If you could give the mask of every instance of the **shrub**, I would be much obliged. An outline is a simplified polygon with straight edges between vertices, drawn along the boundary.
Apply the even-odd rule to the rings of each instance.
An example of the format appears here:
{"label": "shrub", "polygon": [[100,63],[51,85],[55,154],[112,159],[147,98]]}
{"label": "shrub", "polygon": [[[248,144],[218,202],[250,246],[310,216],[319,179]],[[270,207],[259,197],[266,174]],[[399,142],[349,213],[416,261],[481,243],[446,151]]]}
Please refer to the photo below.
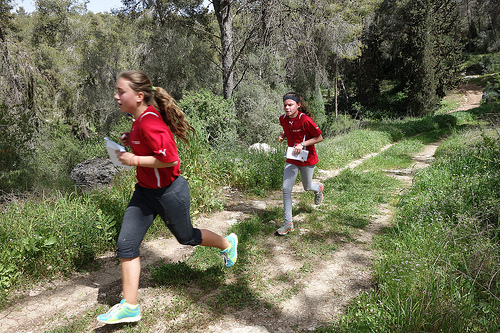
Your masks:
{"label": "shrub", "polygon": [[239,140],[245,145],[250,145],[256,143],[267,143],[275,141],[282,129],[278,119],[283,112],[282,96],[284,92],[284,89],[278,92],[278,88],[274,89],[266,85],[262,84],[261,80],[256,79],[255,84],[248,82],[242,83],[235,94],[235,104],[238,123],[238,132]]}
{"label": "shrub", "polygon": [[457,118],[453,115],[448,114],[444,114],[442,115],[437,115],[433,117],[433,121],[438,125],[438,128],[442,129],[451,128],[455,127],[457,124]]}
{"label": "shrub", "polygon": [[204,90],[186,92],[183,98],[179,102],[179,106],[186,115],[191,125],[196,129],[198,137],[201,141],[206,142],[215,147],[231,145],[238,140],[236,132],[237,121],[234,108],[233,101],[223,99],[223,97],[215,95],[210,90],[202,89]]}

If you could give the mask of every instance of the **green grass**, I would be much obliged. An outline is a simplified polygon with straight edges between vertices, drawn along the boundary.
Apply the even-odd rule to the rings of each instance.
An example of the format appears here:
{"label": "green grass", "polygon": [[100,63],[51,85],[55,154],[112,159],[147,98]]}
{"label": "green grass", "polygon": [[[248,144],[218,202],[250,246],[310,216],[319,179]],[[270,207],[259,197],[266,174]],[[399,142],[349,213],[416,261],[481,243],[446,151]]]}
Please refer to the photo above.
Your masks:
{"label": "green grass", "polygon": [[[498,132],[477,121],[482,113],[498,112],[498,105],[489,105],[448,117],[387,121],[369,125],[375,130],[353,131],[347,134],[325,139],[318,147],[321,169],[336,169],[368,153],[377,151],[396,138],[403,139],[389,149],[352,170],[346,169],[334,178],[325,181],[325,201],[320,207],[312,207],[312,193],[299,194],[292,213],[301,232],[278,238],[273,233],[282,221],[282,208],[273,208],[243,220],[228,231],[238,233],[241,243],[238,262],[231,270],[224,269],[216,249],[197,247],[191,257],[175,264],[162,262],[148,268],[147,292],[152,303],[144,307],[144,319],[134,325],[118,325],[113,329],[118,332],[149,332],[153,326],[172,331],[190,331],[206,328],[224,315],[237,311],[257,311],[273,317],[280,315],[280,304],[298,294],[318,265],[331,256],[341,244],[348,242],[378,214],[381,205],[397,203],[394,225],[377,238],[376,247],[380,256],[373,269],[377,284],[376,292],[363,294],[353,300],[343,316],[336,322],[317,328],[317,332],[494,332],[499,326],[500,289],[498,252],[499,248],[500,173]],[[38,196],[21,204],[8,206],[0,215],[0,240],[3,251],[0,263],[0,282],[3,286],[2,303],[9,301],[8,290],[27,280],[32,282],[76,269],[86,269],[98,252],[113,248],[121,216],[133,189],[133,173],[124,173],[112,188],[83,195],[52,192],[49,197]],[[220,186],[236,184],[250,193],[263,195],[279,186],[284,160],[280,150],[268,155],[230,154],[220,157],[197,146],[183,151],[184,170],[195,195],[193,210],[199,212],[221,209]],[[418,173],[410,191],[400,192],[401,183],[380,170],[411,167],[410,155],[443,136],[448,137],[437,151],[431,167]],[[94,329],[96,314],[106,310],[100,304],[83,316],[64,319],[52,318],[60,327],[50,332],[68,332]],[[285,272],[273,270],[274,251],[280,250],[294,266]],[[148,238],[165,232],[161,222],[159,227],[150,231]],[[213,178],[223,176],[219,182]]]}
{"label": "green grass", "polygon": [[348,134],[338,136],[325,140],[316,146],[318,154],[321,158],[319,159],[318,168],[327,170],[330,169],[337,169],[345,165],[354,160],[358,159],[367,154],[377,152],[381,148],[391,142],[391,138],[388,133],[381,131],[360,130],[349,132]]}
{"label": "green grass", "polygon": [[[325,182],[325,197],[323,205],[315,209],[311,206],[313,199],[311,193],[305,193],[299,197],[299,204],[294,207],[294,216],[304,216],[296,225],[303,231],[277,238],[274,234],[277,226],[276,222],[282,219],[282,209],[278,208],[267,210],[261,215],[255,215],[233,226],[228,232],[234,232],[239,235],[240,241],[238,260],[237,264],[229,270],[223,268],[216,249],[200,247],[196,248],[194,254],[181,263],[161,263],[153,269],[151,274],[154,284],[164,292],[185,299],[184,303],[175,307],[179,314],[190,316],[180,323],[164,324],[171,330],[203,329],[203,325],[218,320],[225,313],[237,311],[265,311],[276,317],[280,311],[278,304],[291,298],[306,286],[305,281],[306,277],[314,273],[314,268],[324,260],[328,260],[341,243],[352,238],[352,236],[369,223],[372,215],[377,214],[380,204],[391,201],[391,193],[400,182],[380,172],[358,172],[347,170],[336,177]],[[272,253],[281,247],[291,262],[295,263],[296,268],[283,272],[273,270],[275,257]],[[191,316],[203,310],[202,318]]]}
{"label": "green grass", "polygon": [[65,196],[56,193],[49,197],[44,197],[33,201],[29,200],[9,207],[0,213],[0,244],[1,248],[0,281],[3,290],[31,284],[48,276],[67,274],[78,269],[84,269],[90,265],[97,256],[112,246],[116,232],[116,224],[114,220],[105,214],[92,203],[88,198],[75,195]]}
{"label": "green grass", "polygon": [[402,169],[410,167],[416,162],[412,159],[412,155],[418,152],[424,148],[424,145],[438,141],[442,137],[444,132],[440,130],[434,130],[436,131],[429,132],[409,138],[401,140],[376,156],[366,161],[361,165],[356,168],[366,170],[381,170]]}
{"label": "green grass", "polygon": [[498,235],[500,218],[500,165],[498,161],[499,145],[498,135],[489,137],[492,143],[486,145],[480,130],[459,132],[451,137],[439,148],[438,159],[431,167],[419,173],[411,190],[401,198],[395,220],[395,226],[379,237],[377,247],[383,254],[373,269],[379,286],[374,294],[364,294],[352,303],[346,315],[334,326],[325,327],[321,332],[492,332],[499,328],[500,284],[497,274],[500,268]]}

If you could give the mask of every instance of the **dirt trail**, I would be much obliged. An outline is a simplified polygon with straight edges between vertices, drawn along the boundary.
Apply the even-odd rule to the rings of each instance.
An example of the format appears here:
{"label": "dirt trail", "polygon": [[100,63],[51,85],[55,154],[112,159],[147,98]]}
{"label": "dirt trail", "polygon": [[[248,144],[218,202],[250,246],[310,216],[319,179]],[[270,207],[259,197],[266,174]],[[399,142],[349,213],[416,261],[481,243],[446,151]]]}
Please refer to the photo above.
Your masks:
{"label": "dirt trail", "polygon": [[[314,276],[306,283],[307,287],[282,305],[283,320],[264,316],[259,319],[261,325],[254,326],[257,320],[249,320],[254,314],[239,313],[238,318],[227,316],[210,326],[209,331],[214,333],[259,332],[289,332],[290,326],[295,325],[297,330],[304,329],[312,330],[318,323],[332,321],[352,297],[363,291],[369,291],[372,287],[370,268],[374,255],[370,247],[372,237],[384,226],[388,224],[392,214],[387,205],[382,205],[381,215],[373,220],[371,224],[364,229],[360,229],[355,241],[345,243],[320,267],[314,266]],[[117,294],[121,288],[120,270],[117,260],[110,254],[99,259],[104,268],[96,272],[84,274],[76,274],[68,281],[54,281],[31,291],[13,307],[0,313],[0,332],[41,332],[55,324],[48,319],[55,317],[64,318],[81,315],[95,306],[96,301],[104,299],[107,294]],[[226,210],[214,214],[207,218],[196,221],[196,226],[208,228],[223,235],[230,226],[258,211],[271,207],[281,205],[281,194],[278,193],[262,200],[248,200],[236,192],[228,193],[228,202]],[[143,267],[156,262],[161,258],[169,263],[185,259],[192,251],[191,247],[179,245],[174,238],[144,242],[140,252]],[[287,271],[300,268],[301,263],[295,263],[293,257],[276,243],[274,246],[277,270]],[[346,168],[353,168],[378,153],[374,153],[352,162],[343,169],[326,171],[320,170],[318,179],[322,180],[333,177]],[[437,145],[427,149],[421,156],[431,156]],[[303,192],[301,184],[294,186],[294,193]],[[406,177],[410,178],[413,170],[407,170]],[[253,322],[251,326],[244,323]],[[388,144],[382,151],[390,147]],[[289,322],[291,317],[295,322]],[[148,296],[142,295],[143,300]],[[96,328],[103,325],[97,324]]]}
{"label": "dirt trail", "polygon": [[[373,284],[370,270],[375,254],[370,247],[373,236],[389,224],[392,214],[389,205],[382,205],[378,216],[365,228],[359,230],[355,240],[342,244],[329,260],[325,260],[321,267],[315,266],[313,276],[308,277],[306,287],[280,305],[282,309],[282,317],[276,318],[264,313],[241,313],[223,318],[209,327],[208,332],[215,333],[241,333],[290,332],[304,330],[314,330],[317,324],[332,321],[342,310],[349,300],[364,291],[371,291]],[[13,333],[42,332],[47,329],[54,328],[54,318],[58,318],[55,322],[62,323],[74,316],[81,316],[105,298],[107,294],[118,293],[121,289],[120,268],[112,253],[98,259],[103,269],[90,273],[75,274],[67,281],[53,281],[23,294],[21,300],[9,309],[0,312],[0,333]],[[226,210],[198,219],[194,223],[197,227],[206,228],[223,235],[231,225],[247,218],[256,212],[281,205],[281,194],[277,193],[261,200],[249,200],[237,192],[229,192]],[[144,242],[141,249],[141,258],[143,267],[156,262],[161,258],[167,262],[175,262],[183,260],[191,254],[192,248],[178,244],[174,238]],[[415,170],[428,166],[439,143],[435,143],[425,147],[424,151],[414,156],[415,164],[407,170],[386,171],[396,177],[401,178],[410,184]],[[276,257],[276,270],[286,271],[298,268],[294,260],[279,244],[271,244]],[[335,177],[341,170],[319,170],[319,180]],[[364,157],[351,163],[343,169],[355,167],[378,152]],[[475,107],[476,100],[468,98],[459,110]],[[141,288],[140,295],[144,306],[147,306],[148,296]],[[103,325],[96,322],[93,332],[104,332]],[[294,192],[302,192],[301,184],[294,187]],[[390,147],[388,144],[382,151]],[[300,222],[300,216],[295,218]]]}
{"label": "dirt trail", "polygon": [[447,96],[448,97],[458,97],[458,102],[461,104],[458,108],[449,112],[464,111],[472,108],[479,107],[481,102],[483,91],[482,87],[470,83],[459,86],[457,90]]}

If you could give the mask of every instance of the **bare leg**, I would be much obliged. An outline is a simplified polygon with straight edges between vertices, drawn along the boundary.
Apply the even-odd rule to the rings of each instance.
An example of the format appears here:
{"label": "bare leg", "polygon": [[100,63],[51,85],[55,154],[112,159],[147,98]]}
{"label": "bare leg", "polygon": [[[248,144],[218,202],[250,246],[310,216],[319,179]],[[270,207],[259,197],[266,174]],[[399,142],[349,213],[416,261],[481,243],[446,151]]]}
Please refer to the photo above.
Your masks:
{"label": "bare leg", "polygon": [[213,247],[221,249],[219,250],[224,250],[228,248],[230,246],[230,242],[225,238],[209,230],[205,229],[200,229],[202,236],[202,242],[200,245],[208,247]]}
{"label": "bare leg", "polygon": [[139,286],[139,282],[141,267],[140,260],[139,256],[134,258],[120,258],[121,266],[122,277],[123,291],[123,297],[127,303],[133,305],[137,304],[138,290]]}
{"label": "bare leg", "polygon": [[[123,291],[123,297],[127,303],[133,305],[137,304],[140,273],[141,270],[140,257],[134,258],[120,258],[122,275]],[[201,229],[202,237],[202,246],[213,247],[219,248],[220,250],[224,250],[230,246],[229,241],[225,238],[206,229]]]}

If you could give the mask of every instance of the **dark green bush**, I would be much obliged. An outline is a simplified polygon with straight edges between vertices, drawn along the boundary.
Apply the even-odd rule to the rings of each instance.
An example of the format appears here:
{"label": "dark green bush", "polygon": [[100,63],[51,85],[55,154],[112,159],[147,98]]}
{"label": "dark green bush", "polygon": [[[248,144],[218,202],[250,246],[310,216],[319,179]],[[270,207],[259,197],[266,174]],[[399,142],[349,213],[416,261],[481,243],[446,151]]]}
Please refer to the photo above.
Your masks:
{"label": "dark green bush", "polygon": [[457,124],[457,119],[454,115],[448,114],[444,114],[442,115],[437,115],[433,117],[433,121],[438,125],[438,128],[442,129],[451,128],[455,127]]}

